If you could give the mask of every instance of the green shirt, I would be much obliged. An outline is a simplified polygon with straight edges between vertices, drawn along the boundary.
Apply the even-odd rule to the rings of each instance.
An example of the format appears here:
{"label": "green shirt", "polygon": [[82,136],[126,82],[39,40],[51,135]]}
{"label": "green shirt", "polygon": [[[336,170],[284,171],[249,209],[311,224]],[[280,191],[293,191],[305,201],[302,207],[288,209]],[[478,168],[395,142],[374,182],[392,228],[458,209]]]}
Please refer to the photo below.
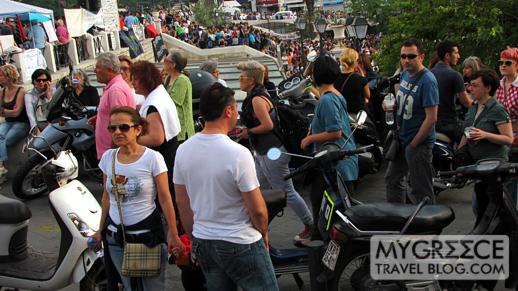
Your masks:
{"label": "green shirt", "polygon": [[[181,74],[175,81],[171,87],[168,92],[176,106],[181,127],[181,131],[177,136],[179,141],[182,141],[193,135],[194,135],[194,124],[192,106],[192,86],[189,78],[185,75]],[[166,84],[169,82],[167,79]]]}
{"label": "green shirt", "polygon": [[[477,109],[477,105],[475,102],[468,110],[464,124],[464,128],[472,126],[490,133],[500,134],[497,127],[498,125],[511,122],[507,110],[494,98],[490,98],[486,103],[484,108],[480,115],[480,119],[475,123],[475,117]],[[494,143],[485,139],[477,141],[472,141],[467,143],[469,153],[470,153],[474,161],[478,161],[482,159],[493,158],[497,158],[505,160],[508,160],[508,154],[509,146]]]}

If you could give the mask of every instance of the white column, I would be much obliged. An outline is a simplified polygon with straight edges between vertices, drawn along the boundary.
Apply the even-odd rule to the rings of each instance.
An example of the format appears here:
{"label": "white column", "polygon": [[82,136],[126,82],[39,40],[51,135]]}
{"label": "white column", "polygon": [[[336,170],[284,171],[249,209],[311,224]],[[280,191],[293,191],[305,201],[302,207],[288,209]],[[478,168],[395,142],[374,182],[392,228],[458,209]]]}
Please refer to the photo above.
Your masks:
{"label": "white column", "polygon": [[53,73],[57,71],[56,62],[54,51],[55,48],[51,43],[47,42],[46,41],[45,46],[44,57],[46,61],[48,70]]}
{"label": "white column", "polygon": [[77,48],[76,41],[74,38],[70,38],[70,40],[68,44],[68,53],[69,59],[73,66],[77,66],[79,63],[79,58]]}

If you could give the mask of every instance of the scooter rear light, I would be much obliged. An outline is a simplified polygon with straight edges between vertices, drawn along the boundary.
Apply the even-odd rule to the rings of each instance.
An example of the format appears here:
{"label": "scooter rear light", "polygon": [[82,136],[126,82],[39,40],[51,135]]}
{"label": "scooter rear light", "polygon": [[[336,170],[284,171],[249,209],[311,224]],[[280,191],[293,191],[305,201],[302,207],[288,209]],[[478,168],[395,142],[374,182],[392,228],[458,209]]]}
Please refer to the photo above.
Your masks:
{"label": "scooter rear light", "polygon": [[333,226],[330,230],[329,235],[332,240],[337,241],[346,241],[348,238],[347,234],[342,231],[340,225],[337,223],[333,225]]}

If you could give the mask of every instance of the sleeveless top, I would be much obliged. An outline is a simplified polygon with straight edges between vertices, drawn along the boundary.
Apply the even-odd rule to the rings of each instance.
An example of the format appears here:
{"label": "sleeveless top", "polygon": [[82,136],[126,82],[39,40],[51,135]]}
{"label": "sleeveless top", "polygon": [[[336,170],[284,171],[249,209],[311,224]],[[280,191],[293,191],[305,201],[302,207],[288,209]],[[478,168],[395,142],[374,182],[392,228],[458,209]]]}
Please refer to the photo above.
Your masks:
{"label": "sleeveless top", "polygon": [[[8,101],[10,102],[5,102],[5,94],[6,90],[4,89],[2,96],[2,106],[4,109],[13,110],[15,106],[19,91],[20,91],[21,87],[18,87],[18,88],[13,99],[14,100]],[[29,123],[29,120],[25,109],[22,109],[20,113],[17,117],[5,117],[6,122],[20,122]]]}
{"label": "sleeveless top", "polygon": [[[244,125],[248,128],[252,128],[260,125],[260,121],[255,117],[252,102],[253,98],[259,96],[264,96],[273,104],[271,98],[262,85],[256,85],[248,95],[243,102],[242,111],[240,117]],[[251,145],[256,152],[261,155],[265,155],[270,148],[275,147],[281,147],[282,143],[273,130],[268,132],[259,134],[253,134],[249,139]],[[275,127],[277,126],[277,115],[272,105],[270,112],[269,110],[269,115]]]}

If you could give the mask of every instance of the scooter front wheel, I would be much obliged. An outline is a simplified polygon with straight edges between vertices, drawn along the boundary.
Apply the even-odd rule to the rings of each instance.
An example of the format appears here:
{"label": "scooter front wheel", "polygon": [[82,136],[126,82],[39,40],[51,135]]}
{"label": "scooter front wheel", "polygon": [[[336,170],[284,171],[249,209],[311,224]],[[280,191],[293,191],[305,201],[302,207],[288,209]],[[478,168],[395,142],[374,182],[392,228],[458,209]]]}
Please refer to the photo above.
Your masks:
{"label": "scooter front wheel", "polygon": [[[39,197],[48,192],[48,188],[44,180],[43,176],[40,172],[39,167],[46,161],[43,157],[38,154],[35,154],[27,160],[27,162],[21,165],[17,171],[13,179],[12,184],[12,190],[15,196],[21,199],[28,200],[34,199]],[[43,152],[44,155],[48,157],[51,155],[50,152]]]}
{"label": "scooter front wheel", "polygon": [[107,290],[108,285],[104,267],[104,264],[98,261],[88,272],[85,276],[80,282],[80,291],[94,291]]}

